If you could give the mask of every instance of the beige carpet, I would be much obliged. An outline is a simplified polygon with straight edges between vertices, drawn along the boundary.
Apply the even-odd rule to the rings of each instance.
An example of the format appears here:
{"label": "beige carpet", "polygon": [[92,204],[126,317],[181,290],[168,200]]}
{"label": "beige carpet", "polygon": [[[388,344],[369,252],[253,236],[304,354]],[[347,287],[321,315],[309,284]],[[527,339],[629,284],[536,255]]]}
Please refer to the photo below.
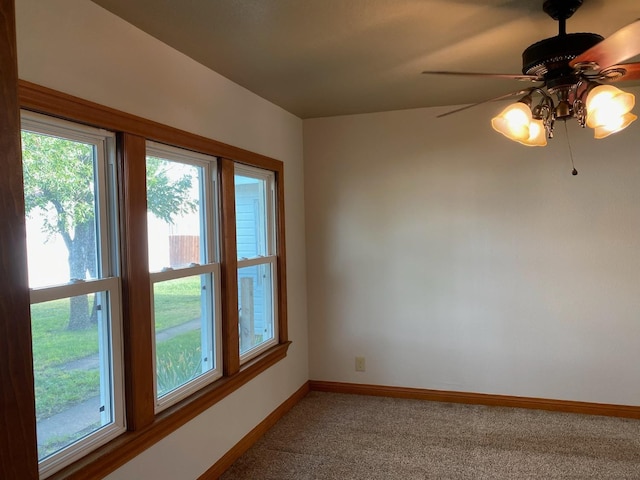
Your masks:
{"label": "beige carpet", "polygon": [[357,479],[403,479],[640,479],[640,420],[548,412],[531,410],[456,404],[315,392],[311,392],[224,473],[221,479],[283,480],[332,479],[338,480]]}

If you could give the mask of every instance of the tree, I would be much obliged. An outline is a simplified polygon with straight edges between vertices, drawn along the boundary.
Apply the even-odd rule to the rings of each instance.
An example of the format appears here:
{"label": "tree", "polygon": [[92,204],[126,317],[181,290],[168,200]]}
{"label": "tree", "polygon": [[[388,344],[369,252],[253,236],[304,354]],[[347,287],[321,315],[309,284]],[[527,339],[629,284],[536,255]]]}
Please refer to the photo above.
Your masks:
{"label": "tree", "polygon": [[[68,262],[71,282],[96,277],[98,267],[96,253],[96,226],[95,217],[96,205],[94,151],[93,145],[67,139],[23,131],[22,138],[25,201],[27,215],[38,213],[42,216],[42,229],[49,239],[60,235],[68,252]],[[191,176],[184,175],[174,180],[168,173],[168,162],[155,158],[148,158],[147,163],[148,209],[159,218],[170,223],[177,216],[194,210],[197,205],[189,196],[192,180]],[[84,329],[97,319],[95,302],[90,310],[87,296],[71,297],[68,330]]]}

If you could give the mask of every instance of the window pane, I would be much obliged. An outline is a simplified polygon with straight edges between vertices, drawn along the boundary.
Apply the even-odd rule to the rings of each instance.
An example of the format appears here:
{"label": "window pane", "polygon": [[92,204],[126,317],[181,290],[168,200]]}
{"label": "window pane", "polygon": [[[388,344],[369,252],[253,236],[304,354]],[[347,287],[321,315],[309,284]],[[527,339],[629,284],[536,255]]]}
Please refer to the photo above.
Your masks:
{"label": "window pane", "polygon": [[154,284],[154,303],[156,350],[157,394],[159,398],[216,367],[213,352],[213,333],[211,320],[206,320],[213,317],[212,297],[213,287],[210,273],[160,282]]}
{"label": "window pane", "polygon": [[176,268],[205,263],[203,246],[201,240],[202,225],[201,196],[200,188],[203,168],[163,159],[147,156],[147,186],[149,263],[150,271],[160,271],[167,268]]}
{"label": "window pane", "polygon": [[255,347],[274,339],[274,328],[272,274],[271,263],[238,268],[239,313],[240,329],[240,353],[244,354]]}
{"label": "window pane", "polygon": [[114,437],[124,428],[121,395],[120,368],[119,355],[113,356],[112,349],[119,352],[119,336],[112,333],[119,330],[119,294],[112,264],[116,265],[116,249],[111,247],[112,236],[109,203],[113,186],[108,179],[107,149],[113,136],[105,132],[53,120],[38,115],[24,113],[22,137],[23,174],[26,214],[29,281],[32,290],[31,321],[38,453],[42,475],[47,475],[70,463],[84,448],[92,448]]}
{"label": "window pane", "polygon": [[236,228],[237,248],[238,259],[268,256],[267,233],[266,196],[266,180],[239,175],[235,175]]}
{"label": "window pane", "polygon": [[96,228],[96,197],[95,193],[96,173],[96,150],[94,145],[44,134],[22,131],[24,182],[25,193],[29,281],[31,288],[67,283],[72,279],[83,280],[100,277],[98,258],[98,236]]}
{"label": "window pane", "polygon": [[[40,460],[113,422],[111,353],[102,339],[108,327],[106,323],[108,306],[105,292],[80,296],[31,305],[33,348],[33,361],[35,382],[38,450]],[[80,328],[72,328],[70,322],[70,311],[80,307],[88,316],[87,326]]]}

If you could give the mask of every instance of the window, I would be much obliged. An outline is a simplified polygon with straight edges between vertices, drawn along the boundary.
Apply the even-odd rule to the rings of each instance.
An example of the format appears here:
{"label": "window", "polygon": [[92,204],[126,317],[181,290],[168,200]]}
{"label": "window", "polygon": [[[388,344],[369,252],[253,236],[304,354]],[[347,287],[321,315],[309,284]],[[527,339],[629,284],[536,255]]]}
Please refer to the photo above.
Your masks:
{"label": "window", "polygon": [[148,142],[146,164],[149,264],[151,274],[154,324],[157,410],[164,408],[221,376],[219,339],[220,333],[220,266],[218,261],[216,209],[217,190],[216,185],[216,158]]}
{"label": "window", "polygon": [[32,114],[24,114],[22,119],[23,175],[26,211],[28,270],[31,293],[31,320],[38,448],[41,476],[47,476],[124,431],[120,298],[120,281],[117,274],[116,224],[113,205],[115,180],[113,158],[114,137],[110,133]]}
{"label": "window", "polygon": [[[0,327],[16,334],[17,349],[5,338],[2,358],[33,365],[35,380],[23,369],[3,378],[3,387],[24,407],[6,422],[5,431],[17,439],[12,451],[22,451],[28,459],[37,450],[30,432],[36,428],[41,478],[92,478],[110,473],[127,458],[142,451],[203,412],[285,357],[288,350],[282,162],[124,113],[22,81],[20,91],[22,112],[24,198],[11,177],[2,178],[18,211],[25,200],[27,240],[14,233],[24,227],[17,215],[7,218],[0,239],[17,257],[3,267],[2,276],[19,279],[17,293],[25,297],[22,260],[27,252],[31,311],[25,311],[20,300],[4,299],[17,318],[0,317]],[[28,460],[10,467],[29,479],[37,466]],[[31,349],[21,343],[31,334]],[[10,170],[20,163],[8,157]],[[81,124],[104,125],[107,131]],[[36,402],[36,419],[30,407]]]}
{"label": "window", "polygon": [[275,303],[276,293],[273,280],[276,276],[275,213],[274,207],[275,197],[275,185],[273,172],[236,164],[234,177],[236,216],[236,239],[238,262],[238,304],[240,347],[241,361],[245,361],[277,342],[278,338]]}

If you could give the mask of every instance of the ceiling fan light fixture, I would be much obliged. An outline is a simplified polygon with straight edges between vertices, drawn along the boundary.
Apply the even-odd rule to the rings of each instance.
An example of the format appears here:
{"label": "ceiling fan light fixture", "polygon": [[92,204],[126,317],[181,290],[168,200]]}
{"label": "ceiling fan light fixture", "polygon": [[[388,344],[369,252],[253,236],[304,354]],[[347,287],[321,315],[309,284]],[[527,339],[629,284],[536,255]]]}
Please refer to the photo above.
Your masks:
{"label": "ceiling fan light fixture", "polygon": [[519,101],[506,107],[500,114],[493,118],[491,122],[493,129],[512,140],[521,142],[529,140],[530,134],[530,125],[532,121],[532,113],[529,105],[523,101]]}
{"label": "ceiling fan light fixture", "polygon": [[627,127],[634,121],[637,119],[637,116],[631,113],[627,113],[617,119],[617,122],[606,125],[602,125],[594,127],[594,138],[601,139],[625,129]]}
{"label": "ceiling fan light fixture", "polygon": [[613,133],[624,128],[634,120],[627,116],[634,106],[635,102],[635,98],[633,94],[625,92],[611,85],[598,85],[589,91],[586,102],[587,115],[586,120],[586,124],[591,128],[603,127]]}
{"label": "ceiling fan light fixture", "polygon": [[529,146],[547,146],[547,140],[546,129],[543,120],[534,118],[529,125],[529,137],[525,140],[520,140],[519,142],[524,145]]}

